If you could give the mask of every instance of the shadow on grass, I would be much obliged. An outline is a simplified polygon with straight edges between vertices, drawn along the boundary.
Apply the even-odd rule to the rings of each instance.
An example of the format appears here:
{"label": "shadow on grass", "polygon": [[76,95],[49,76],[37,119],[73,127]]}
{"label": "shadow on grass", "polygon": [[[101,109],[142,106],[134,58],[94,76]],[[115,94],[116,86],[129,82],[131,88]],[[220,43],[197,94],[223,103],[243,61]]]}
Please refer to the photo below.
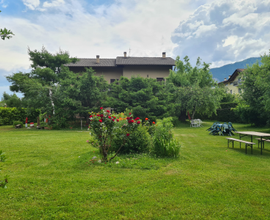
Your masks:
{"label": "shadow on grass", "polygon": [[[167,164],[171,164],[180,160],[180,157],[176,158],[164,158],[154,157],[150,155],[145,153],[139,154],[135,154],[119,155],[112,160],[108,162],[106,162],[102,161],[102,157],[99,153],[97,149],[96,151],[90,151],[80,155],[77,160],[74,164],[74,168],[78,169],[85,170],[96,168],[105,168],[122,169],[126,169],[149,170],[157,170],[163,167],[169,166]],[[109,158],[114,155],[109,155],[108,158]]]}

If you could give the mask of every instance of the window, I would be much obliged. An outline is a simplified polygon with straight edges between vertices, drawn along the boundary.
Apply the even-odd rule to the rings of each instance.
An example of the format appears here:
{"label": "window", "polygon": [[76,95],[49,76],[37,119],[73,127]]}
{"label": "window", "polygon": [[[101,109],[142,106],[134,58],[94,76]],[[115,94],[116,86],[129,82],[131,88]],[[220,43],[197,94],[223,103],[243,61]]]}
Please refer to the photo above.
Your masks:
{"label": "window", "polygon": [[[112,83],[117,80],[118,81],[120,80],[118,79],[110,79],[110,83]],[[117,84],[118,84],[118,83],[117,82]]]}
{"label": "window", "polygon": [[110,83],[112,83],[117,79],[110,79]]}
{"label": "window", "polygon": [[241,88],[238,88],[238,93],[241,93]]}
{"label": "window", "polygon": [[232,90],[230,90],[231,95],[232,94]]}
{"label": "window", "polygon": [[160,82],[161,81],[165,81],[165,79],[163,78],[157,78],[157,81]]}
{"label": "window", "polygon": [[236,80],[234,83],[233,81],[233,86],[237,86],[238,84],[238,82]]}
{"label": "window", "polygon": [[238,84],[241,84],[241,77],[239,77],[238,80]]}

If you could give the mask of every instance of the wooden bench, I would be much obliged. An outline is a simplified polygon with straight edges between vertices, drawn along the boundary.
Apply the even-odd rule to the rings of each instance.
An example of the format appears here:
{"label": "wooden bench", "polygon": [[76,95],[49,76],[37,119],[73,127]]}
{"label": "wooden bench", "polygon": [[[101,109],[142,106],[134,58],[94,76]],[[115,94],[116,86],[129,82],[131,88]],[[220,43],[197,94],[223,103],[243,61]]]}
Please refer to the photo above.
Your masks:
{"label": "wooden bench", "polygon": [[264,150],[264,142],[270,142],[270,139],[264,139],[263,137],[261,141],[261,138],[256,138],[257,141],[258,139],[258,147],[259,149],[259,145],[262,140],[262,144]]}
{"label": "wooden bench", "polygon": [[240,142],[240,149],[241,147],[241,143],[244,143],[245,145],[245,152],[247,155],[247,147],[250,146],[251,148],[251,153],[253,153],[253,146],[255,143],[247,141],[237,139],[233,138],[226,138],[228,141],[228,149],[229,147],[229,143],[232,142],[232,148],[234,148],[234,141],[239,142]]}

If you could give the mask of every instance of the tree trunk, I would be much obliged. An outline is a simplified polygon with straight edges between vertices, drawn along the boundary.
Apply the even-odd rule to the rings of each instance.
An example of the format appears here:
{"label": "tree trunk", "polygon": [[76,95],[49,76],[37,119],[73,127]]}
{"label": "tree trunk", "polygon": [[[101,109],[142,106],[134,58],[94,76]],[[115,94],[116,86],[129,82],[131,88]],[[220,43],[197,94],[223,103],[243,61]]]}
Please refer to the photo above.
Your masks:
{"label": "tree trunk", "polygon": [[178,118],[181,122],[185,122],[186,120],[186,112],[184,109],[182,112],[181,110],[180,116]]}

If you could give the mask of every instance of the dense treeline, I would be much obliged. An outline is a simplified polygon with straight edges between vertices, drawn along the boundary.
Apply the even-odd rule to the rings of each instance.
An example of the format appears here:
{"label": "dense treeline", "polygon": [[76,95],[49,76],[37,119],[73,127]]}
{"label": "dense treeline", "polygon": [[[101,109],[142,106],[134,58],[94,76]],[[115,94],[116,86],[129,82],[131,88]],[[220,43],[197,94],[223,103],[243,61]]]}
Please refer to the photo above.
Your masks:
{"label": "dense treeline", "polygon": [[66,122],[78,115],[87,119],[88,113],[92,111],[98,111],[100,106],[113,108],[116,112],[123,112],[127,109],[132,110],[135,117],[143,118],[147,117],[153,120],[171,116],[176,120],[185,121],[187,117],[188,111],[192,118],[199,117],[223,121],[229,121],[250,122],[259,125],[266,124],[270,119],[268,112],[270,103],[270,82],[269,72],[270,61],[269,56],[262,56],[262,66],[256,64],[246,70],[243,77],[244,81],[242,86],[245,92],[240,97],[236,98],[225,93],[225,88],[218,87],[209,70],[209,64],[202,63],[199,57],[196,64],[193,68],[189,62],[188,57],[184,57],[183,62],[178,56],[176,59],[175,70],[171,70],[169,75],[166,79],[166,81],[158,82],[154,79],[138,77],[133,77],[130,79],[123,77],[119,80],[109,85],[103,78],[96,76],[94,71],[90,68],[86,68],[84,72],[78,73],[71,72],[64,64],[76,62],[77,58],[71,58],[67,52],[61,51],[55,54],[51,54],[43,47],[41,51],[33,50],[35,51],[27,50],[32,64],[32,70],[28,73],[14,73],[6,78],[12,83],[11,91],[23,93],[24,98],[20,100],[15,95],[11,96],[4,94],[4,100],[8,107],[12,106],[30,108],[41,109],[41,112],[52,116],[52,123],[56,123],[63,127],[67,125]]}

